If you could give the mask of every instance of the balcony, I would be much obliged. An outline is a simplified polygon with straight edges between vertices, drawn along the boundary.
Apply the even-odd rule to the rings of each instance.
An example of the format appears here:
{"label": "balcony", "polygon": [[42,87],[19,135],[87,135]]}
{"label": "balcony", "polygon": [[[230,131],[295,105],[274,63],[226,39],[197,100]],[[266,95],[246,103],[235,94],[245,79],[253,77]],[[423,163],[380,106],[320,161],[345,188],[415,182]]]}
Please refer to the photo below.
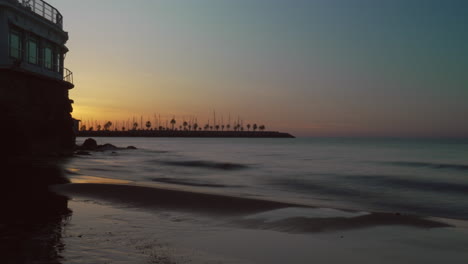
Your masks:
{"label": "balcony", "polygon": [[63,81],[67,82],[73,85],[73,74],[69,69],[65,68],[64,67]]}
{"label": "balcony", "polygon": [[42,0],[18,0],[18,1],[24,8],[28,9],[38,15],[58,26],[62,29],[63,27],[63,17],[58,10],[46,2]]}

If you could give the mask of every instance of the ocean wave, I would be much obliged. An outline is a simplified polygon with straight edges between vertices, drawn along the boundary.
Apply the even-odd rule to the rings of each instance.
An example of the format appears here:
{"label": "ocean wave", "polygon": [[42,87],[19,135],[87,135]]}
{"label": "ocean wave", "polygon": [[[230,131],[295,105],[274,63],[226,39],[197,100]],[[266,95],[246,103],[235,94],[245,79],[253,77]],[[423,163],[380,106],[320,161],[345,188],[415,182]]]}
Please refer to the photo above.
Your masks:
{"label": "ocean wave", "polygon": [[418,228],[437,228],[448,227],[452,226],[446,223],[413,215],[408,215],[396,213],[370,213],[353,217],[330,217],[326,218],[318,217],[298,217],[288,218],[276,221],[266,221],[263,219],[244,219],[236,222],[246,228],[274,230],[279,232],[296,233],[313,233],[343,230],[349,230],[382,226],[408,226]]}
{"label": "ocean wave", "polygon": [[362,196],[363,192],[362,191],[350,188],[334,186],[318,183],[313,183],[305,180],[291,179],[282,179],[280,180],[276,180],[272,183],[275,185],[288,188],[302,192],[313,192],[322,194],[326,194],[340,196],[344,196],[348,197],[353,196]]}
{"label": "ocean wave", "polygon": [[156,182],[172,184],[187,186],[200,187],[212,187],[217,188],[234,187],[232,186],[224,185],[220,184],[216,184],[204,183],[194,182],[189,180],[183,179],[163,178],[153,178],[152,181]]}
{"label": "ocean wave", "polygon": [[345,174],[341,175],[337,174],[332,176],[334,176],[339,184],[331,182],[325,183],[315,183],[307,180],[291,179],[284,179],[275,181],[274,184],[288,187],[300,191],[312,191],[320,193],[342,196],[361,196],[365,195],[364,190],[387,189],[403,189],[417,191],[423,191],[439,193],[466,194],[468,193],[468,185],[466,184],[446,182],[423,179],[419,179],[408,175],[406,179],[401,176],[389,175],[349,175]]}
{"label": "ocean wave", "polygon": [[468,165],[462,164],[448,164],[440,163],[420,162],[407,162],[398,161],[394,162],[386,162],[386,164],[395,165],[395,166],[414,167],[420,167],[436,169],[443,169],[460,170],[464,171],[468,170]]}
{"label": "ocean wave", "polygon": [[195,160],[193,161],[156,161],[156,162],[164,165],[175,166],[189,167],[202,168],[212,169],[225,170],[237,170],[246,169],[249,167],[246,165],[235,163],[222,162],[206,161],[199,161]]}
{"label": "ocean wave", "polygon": [[[468,219],[468,215],[463,201],[456,203],[449,201],[444,201],[438,202],[435,197],[451,197],[465,195],[468,193],[468,185],[435,181],[427,181],[416,179],[411,179],[393,178],[398,176],[356,175],[342,175],[341,177],[335,178],[329,182],[318,182],[314,183],[306,180],[295,179],[274,181],[273,184],[297,192],[312,194],[329,198],[353,202],[363,203],[373,208],[423,215],[449,218]],[[415,200],[408,200],[404,198],[399,198],[397,194],[402,194],[409,190]],[[431,196],[421,196],[416,192],[425,192],[431,194]],[[427,197],[420,200],[417,198]],[[434,200],[437,204],[430,202]]]}
{"label": "ocean wave", "polygon": [[181,190],[120,184],[98,184],[89,183],[85,184],[67,184],[54,186],[54,190],[65,195],[81,196],[99,199],[126,205],[133,207],[153,209],[171,209],[218,215],[242,215],[256,213],[288,207],[297,206],[289,203],[240,197],[228,196],[217,194],[206,193]]}
{"label": "ocean wave", "polygon": [[398,176],[347,176],[348,179],[354,180],[358,180],[359,184],[377,186],[383,186],[389,188],[410,189],[420,191],[440,192],[445,193],[451,193],[468,194],[468,185],[464,184],[454,183],[435,181],[430,181],[422,179],[401,178],[401,176],[397,177]]}

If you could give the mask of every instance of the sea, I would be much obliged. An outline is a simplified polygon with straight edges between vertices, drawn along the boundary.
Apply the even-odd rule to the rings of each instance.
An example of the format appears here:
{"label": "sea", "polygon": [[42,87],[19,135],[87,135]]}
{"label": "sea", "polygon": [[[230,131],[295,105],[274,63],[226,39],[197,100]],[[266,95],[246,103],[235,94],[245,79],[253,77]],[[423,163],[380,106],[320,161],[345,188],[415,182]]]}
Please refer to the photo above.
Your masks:
{"label": "sea", "polygon": [[[460,139],[314,138],[277,139],[253,138],[97,138],[98,144],[110,143],[123,149],[98,152],[75,157],[67,161],[65,169],[70,180],[77,183],[107,180],[125,184],[187,190],[191,191],[296,203],[314,206],[377,212],[388,212],[455,219],[468,219],[468,139]],[[81,144],[86,138],[78,138],[76,143]],[[131,145],[138,149],[125,149]]]}

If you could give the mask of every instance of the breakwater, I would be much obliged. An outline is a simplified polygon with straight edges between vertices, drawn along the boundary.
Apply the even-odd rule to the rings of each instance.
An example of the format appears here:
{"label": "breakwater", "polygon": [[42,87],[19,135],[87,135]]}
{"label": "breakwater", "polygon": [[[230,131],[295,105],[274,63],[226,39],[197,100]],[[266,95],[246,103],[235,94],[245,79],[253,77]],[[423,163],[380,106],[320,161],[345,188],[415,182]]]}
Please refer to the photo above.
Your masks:
{"label": "breakwater", "polygon": [[207,138],[295,138],[294,136],[288,133],[277,132],[271,131],[195,131],[173,130],[140,130],[118,131],[79,131],[77,136],[82,137],[184,137]]}

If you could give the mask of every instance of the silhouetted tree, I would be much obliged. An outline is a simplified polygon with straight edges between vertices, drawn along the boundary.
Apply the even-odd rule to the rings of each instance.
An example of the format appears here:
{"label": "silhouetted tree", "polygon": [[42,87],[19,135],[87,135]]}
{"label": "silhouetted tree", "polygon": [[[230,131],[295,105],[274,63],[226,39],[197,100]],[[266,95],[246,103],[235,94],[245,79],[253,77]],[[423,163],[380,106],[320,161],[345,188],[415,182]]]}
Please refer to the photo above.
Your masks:
{"label": "silhouetted tree", "polygon": [[176,121],[174,117],[170,122],[172,127],[172,130],[174,130],[174,125],[175,127]]}
{"label": "silhouetted tree", "polygon": [[260,125],[259,128],[259,130],[264,131],[265,130],[265,126],[264,125]]}
{"label": "silhouetted tree", "polygon": [[80,130],[82,131],[86,131],[87,128],[86,125],[82,125],[84,126],[81,126]]}
{"label": "silhouetted tree", "polygon": [[253,124],[253,130],[256,131],[258,127],[257,124]]}
{"label": "silhouetted tree", "polygon": [[[189,124],[185,121],[184,120],[183,125],[184,130],[188,130],[186,128],[188,125]],[[181,129],[182,129],[182,128],[181,127]]]}
{"label": "silhouetted tree", "polygon": [[216,131],[219,131],[220,126],[218,125],[215,126]]}
{"label": "silhouetted tree", "polygon": [[138,124],[139,123],[135,122],[133,124],[133,130],[137,130],[138,126]]}
{"label": "silhouetted tree", "polygon": [[102,130],[101,129],[101,125],[98,125],[97,128],[98,131]]}
{"label": "silhouetted tree", "polygon": [[193,124],[193,129],[196,131],[198,127],[198,124],[196,123]]}
{"label": "silhouetted tree", "polygon": [[251,125],[249,124],[247,124],[247,128],[249,132],[250,131]]}
{"label": "silhouetted tree", "polygon": [[230,128],[230,124],[226,125],[227,130],[231,129]]}
{"label": "silhouetted tree", "polygon": [[89,129],[89,131],[94,131],[94,127],[91,126]]}
{"label": "silhouetted tree", "polygon": [[147,130],[149,130],[150,129],[152,125],[150,121],[148,121],[147,120],[146,125]]}
{"label": "silhouetted tree", "polygon": [[108,131],[112,125],[112,122],[109,121],[105,123],[104,128],[105,131]]}
{"label": "silhouetted tree", "polygon": [[123,132],[124,131],[127,129],[124,127],[121,128]]}
{"label": "silhouetted tree", "polygon": [[209,129],[209,125],[207,123],[204,127],[204,129],[205,131]]}

